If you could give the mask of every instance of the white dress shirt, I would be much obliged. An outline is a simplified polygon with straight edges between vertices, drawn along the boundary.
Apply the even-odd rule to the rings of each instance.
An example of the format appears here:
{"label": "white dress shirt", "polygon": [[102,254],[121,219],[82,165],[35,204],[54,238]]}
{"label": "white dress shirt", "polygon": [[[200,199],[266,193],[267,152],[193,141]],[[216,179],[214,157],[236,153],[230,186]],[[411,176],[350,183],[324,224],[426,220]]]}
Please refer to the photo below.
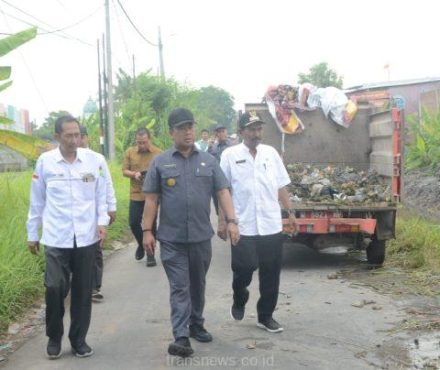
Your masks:
{"label": "white dress shirt", "polygon": [[106,201],[108,208],[108,212],[116,212],[117,207],[116,206],[117,201],[116,200],[115,193],[110,172],[105,158],[102,154],[89,149],[89,150],[97,156],[99,160],[99,163],[102,168],[104,172],[105,181],[106,185]]}
{"label": "white dress shirt", "polygon": [[27,226],[28,234],[28,241],[39,241],[39,229],[42,225],[42,232],[41,243],[48,246],[60,248],[73,248],[75,236],[77,247],[84,247],[96,243],[99,239],[97,229],[98,225],[104,226],[108,224],[109,218],[107,212],[105,170],[103,163],[95,153],[87,149],[78,148],[76,160],[71,164],[64,159],[59,148],[41,154],[37,162],[36,168],[32,178],[30,204]]}
{"label": "white dress shirt", "polygon": [[281,210],[278,199],[278,190],[290,183],[290,178],[279,155],[273,147],[262,144],[257,145],[255,158],[250,154],[249,147],[242,143],[228,148],[222,153],[220,165],[231,185],[234,208],[237,215],[240,234],[245,236],[266,235],[276,234],[282,231]]}

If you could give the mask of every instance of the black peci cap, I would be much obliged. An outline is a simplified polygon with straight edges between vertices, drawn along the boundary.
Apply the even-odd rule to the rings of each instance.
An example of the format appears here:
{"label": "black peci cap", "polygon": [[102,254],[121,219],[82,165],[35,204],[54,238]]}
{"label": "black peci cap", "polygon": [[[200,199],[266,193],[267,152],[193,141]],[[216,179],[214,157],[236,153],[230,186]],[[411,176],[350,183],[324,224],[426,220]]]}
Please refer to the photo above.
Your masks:
{"label": "black peci cap", "polygon": [[185,108],[176,108],[169,114],[168,121],[169,128],[175,128],[187,123],[195,123],[194,118],[192,112]]}
{"label": "black peci cap", "polygon": [[226,129],[226,126],[223,124],[216,124],[214,128],[215,131],[222,129]]}
{"label": "black peci cap", "polygon": [[263,124],[265,123],[259,116],[256,112],[245,112],[240,118],[238,122],[239,129],[243,129],[255,123],[259,123]]}
{"label": "black peci cap", "polygon": [[84,125],[80,125],[80,133],[82,136],[86,135],[84,136],[88,136],[88,132],[86,127]]}

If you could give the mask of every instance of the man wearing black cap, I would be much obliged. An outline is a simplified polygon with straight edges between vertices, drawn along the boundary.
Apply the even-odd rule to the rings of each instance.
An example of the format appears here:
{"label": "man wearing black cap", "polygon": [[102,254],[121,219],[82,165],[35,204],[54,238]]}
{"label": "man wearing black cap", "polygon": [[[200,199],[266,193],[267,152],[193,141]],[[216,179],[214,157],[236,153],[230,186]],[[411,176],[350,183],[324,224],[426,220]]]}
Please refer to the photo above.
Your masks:
{"label": "man wearing black cap", "polygon": [[[220,165],[231,185],[233,201],[239,219],[240,241],[236,246],[232,246],[233,302],[231,309],[231,316],[236,320],[242,320],[244,316],[245,306],[249,298],[249,292],[247,288],[251,283],[253,272],[259,268],[260,298],[257,305],[258,320],[257,326],[273,333],[284,331],[281,325],[274,320],[272,316],[276,306],[279,289],[283,241],[281,212],[279,201],[288,212],[291,230],[294,232],[296,228],[294,215],[286,188],[290,181],[288,174],[279,155],[273,147],[261,143],[263,122],[258,115],[245,112],[239,119],[239,129],[244,142],[228,148],[223,152]],[[218,233],[220,237],[226,240],[226,232],[220,223]]]}
{"label": "man wearing black cap", "polygon": [[[232,145],[232,143],[228,136],[227,128],[222,124],[217,124],[214,129],[216,137],[216,141],[213,145],[208,148],[208,152],[216,158],[220,164],[221,155],[224,150],[228,147]],[[213,201],[217,216],[219,213],[218,200],[215,194],[213,194]]]}
{"label": "man wearing black cap", "polygon": [[213,145],[208,148],[208,152],[211,154],[220,162],[221,155],[224,150],[228,147],[232,145],[232,143],[229,139],[228,136],[228,132],[226,126],[222,124],[217,124],[214,129],[215,131],[216,137],[216,141]]}
{"label": "man wearing black cap", "polygon": [[200,342],[212,342],[212,336],[204,327],[203,311],[205,300],[205,278],[211,261],[211,239],[214,233],[210,221],[210,203],[212,194],[216,193],[227,218],[226,230],[233,244],[238,243],[239,235],[235,215],[229,190],[229,184],[220,168],[219,163],[209,154],[198,150],[194,144],[195,133],[194,126],[195,122],[192,113],[184,108],[177,108],[170,113],[168,120],[169,130],[175,146],[154,158],[144,182],[143,190],[146,195],[143,219],[143,244],[148,253],[154,253],[155,238],[152,232],[153,222],[160,202],[160,220],[157,237],[161,244],[160,255],[170,286],[171,319],[175,341],[168,346],[168,354],[184,357],[191,355],[193,351],[189,339],[189,335]]}

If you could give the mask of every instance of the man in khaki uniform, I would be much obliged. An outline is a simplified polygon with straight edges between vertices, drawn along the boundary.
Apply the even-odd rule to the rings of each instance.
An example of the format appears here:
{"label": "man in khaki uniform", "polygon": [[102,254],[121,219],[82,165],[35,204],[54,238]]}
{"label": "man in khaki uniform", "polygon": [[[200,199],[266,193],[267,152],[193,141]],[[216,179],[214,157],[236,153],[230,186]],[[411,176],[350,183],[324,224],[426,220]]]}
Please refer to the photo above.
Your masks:
{"label": "man in khaki uniform", "polygon": [[[138,245],[135,255],[136,260],[140,260],[144,257],[145,253],[142,242],[143,234],[141,225],[144,206],[145,204],[145,196],[142,190],[142,186],[145,176],[154,157],[161,153],[160,149],[154,146],[151,142],[151,136],[149,130],[145,128],[139,128],[136,133],[136,146],[131,147],[125,152],[123,163],[123,176],[130,178],[130,193],[129,216],[129,225]],[[156,266],[154,254],[152,255],[147,255],[146,267]],[[154,234],[156,229],[156,222],[154,222]]]}

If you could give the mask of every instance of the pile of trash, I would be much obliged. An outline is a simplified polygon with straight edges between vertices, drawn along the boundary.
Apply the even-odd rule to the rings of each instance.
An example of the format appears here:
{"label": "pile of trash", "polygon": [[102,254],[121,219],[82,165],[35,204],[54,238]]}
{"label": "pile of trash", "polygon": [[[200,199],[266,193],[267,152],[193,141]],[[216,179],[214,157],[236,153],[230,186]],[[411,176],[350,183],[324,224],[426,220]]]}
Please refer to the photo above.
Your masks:
{"label": "pile of trash", "polygon": [[306,204],[323,203],[328,203],[346,205],[372,205],[380,203],[392,203],[390,181],[379,175],[375,170],[359,171],[350,167],[330,167],[320,168],[316,166],[301,164],[288,164],[287,169],[292,182],[288,186],[292,201]]}
{"label": "pile of trash", "polygon": [[343,90],[335,87],[318,87],[306,82],[297,86],[285,85],[269,86],[262,101],[267,104],[270,112],[281,132],[288,134],[300,134],[305,128],[302,122],[295,111],[308,111],[320,108],[326,117],[337,124],[346,128],[349,128],[358,110],[356,103],[347,97]]}

